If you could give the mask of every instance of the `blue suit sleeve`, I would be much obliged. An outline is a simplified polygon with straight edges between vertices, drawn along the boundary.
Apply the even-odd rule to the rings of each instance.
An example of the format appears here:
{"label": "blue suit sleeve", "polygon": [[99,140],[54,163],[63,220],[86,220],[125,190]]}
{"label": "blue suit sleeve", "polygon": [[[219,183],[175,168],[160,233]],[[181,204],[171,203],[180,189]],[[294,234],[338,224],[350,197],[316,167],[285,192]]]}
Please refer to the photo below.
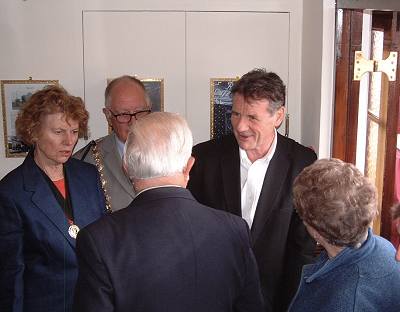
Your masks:
{"label": "blue suit sleeve", "polygon": [[0,306],[2,311],[23,312],[23,300],[24,288],[23,279],[24,269],[23,246],[23,223],[17,208],[12,200],[6,195],[0,192]]}

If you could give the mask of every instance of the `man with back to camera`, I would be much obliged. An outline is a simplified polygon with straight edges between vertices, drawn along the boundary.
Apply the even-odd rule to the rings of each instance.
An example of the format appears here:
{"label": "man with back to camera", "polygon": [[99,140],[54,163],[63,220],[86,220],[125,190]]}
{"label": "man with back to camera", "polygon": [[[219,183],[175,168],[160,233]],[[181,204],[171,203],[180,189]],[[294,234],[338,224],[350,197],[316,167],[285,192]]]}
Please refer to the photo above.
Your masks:
{"label": "man with back to camera", "polygon": [[236,216],[204,206],[197,202],[189,191],[185,189],[194,160],[191,155],[193,141],[191,132],[185,120],[176,114],[157,112],[144,117],[132,124],[125,148],[124,166],[138,195],[128,207],[107,216],[81,230],[77,238],[77,252],[79,267],[78,283],[75,290],[74,311],[96,312],[109,311],[180,311],[184,312],[245,311],[263,311],[262,300],[256,262],[251,249],[249,229],[245,221]]}
{"label": "man with back to camera", "polygon": [[122,158],[124,145],[127,138],[130,125],[140,118],[150,113],[151,109],[151,102],[143,84],[140,80],[132,76],[125,75],[112,80],[108,85],[105,91],[105,106],[103,110],[109,126],[112,128],[113,132],[106,136],[90,143],[75,154],[74,157],[85,161],[94,164],[98,163],[97,167],[102,166],[103,178],[106,182],[103,188],[108,198],[108,203],[113,211],[119,210],[128,206],[135,196],[133,189],[129,180],[122,168]]}
{"label": "man with back to camera", "polygon": [[191,172],[188,187],[196,199],[205,205],[230,212],[243,217],[251,229],[253,250],[258,264],[261,286],[267,311],[285,311],[296,291],[300,278],[302,266],[312,261],[315,248],[315,243],[306,231],[304,226],[293,208],[292,199],[292,186],[294,179],[301,170],[316,160],[316,155],[312,150],[301,145],[294,141],[279,134],[276,130],[281,124],[285,115],[285,86],[279,76],[263,69],[256,69],[247,73],[236,82],[232,88],[233,102],[231,119],[233,134],[196,145],[193,150],[193,155],[196,161]]}

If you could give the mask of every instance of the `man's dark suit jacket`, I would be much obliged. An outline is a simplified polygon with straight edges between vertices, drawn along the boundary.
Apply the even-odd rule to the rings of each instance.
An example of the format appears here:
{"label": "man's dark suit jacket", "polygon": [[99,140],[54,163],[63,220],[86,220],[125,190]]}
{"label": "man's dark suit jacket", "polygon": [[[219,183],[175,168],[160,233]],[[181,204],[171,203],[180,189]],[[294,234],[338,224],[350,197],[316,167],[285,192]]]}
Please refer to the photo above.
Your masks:
{"label": "man's dark suit jacket", "polygon": [[[259,267],[260,279],[267,311],[285,311],[297,289],[303,265],[312,261],[315,243],[310,237],[294,209],[292,202],[292,185],[295,178],[302,169],[315,161],[317,155],[310,149],[305,147],[290,139],[278,134],[275,154],[271,160],[266,174],[256,210],[251,230],[253,249]],[[196,199],[203,204],[241,216],[240,158],[238,145],[234,136],[230,135],[220,140],[213,140],[196,145],[193,149],[195,163],[192,169],[188,187]]]}
{"label": "man's dark suit jacket", "polygon": [[254,256],[251,250],[248,227],[243,220],[233,215],[203,206],[196,201],[187,189],[175,187],[162,187],[145,191],[139,194],[128,207],[105,217],[85,228],[77,236],[77,251],[79,267],[79,275],[75,293],[74,311],[90,312],[117,311],[185,311],[198,312],[229,311],[262,311],[262,298]]}
{"label": "man's dark suit jacket", "polygon": [[[0,311],[4,312],[9,311],[40,312],[44,311],[59,312],[67,312],[72,310],[73,293],[78,273],[77,263],[75,251],[75,240],[68,233],[69,224],[63,211],[46,180],[38,167],[35,163],[31,152],[20,166],[13,170],[0,181]],[[65,164],[65,171],[67,176],[72,208],[74,216],[74,222],[81,228],[101,217],[105,212],[105,206],[103,193],[101,189],[99,177],[95,167],[75,159],[69,159]]]}

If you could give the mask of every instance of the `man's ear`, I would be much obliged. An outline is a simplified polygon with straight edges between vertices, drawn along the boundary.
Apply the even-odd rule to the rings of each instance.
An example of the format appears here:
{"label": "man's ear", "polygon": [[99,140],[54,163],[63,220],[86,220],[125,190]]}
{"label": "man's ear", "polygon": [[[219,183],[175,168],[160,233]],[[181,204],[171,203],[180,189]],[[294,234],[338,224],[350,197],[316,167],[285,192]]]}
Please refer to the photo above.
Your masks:
{"label": "man's ear", "polygon": [[109,124],[110,124],[110,117],[111,119],[110,113],[108,109],[104,107],[102,110]]}
{"label": "man's ear", "polygon": [[186,166],[183,171],[183,173],[185,177],[187,180],[188,182],[189,178],[189,175],[190,171],[193,166],[195,162],[195,158],[192,156],[190,156],[187,162]]}
{"label": "man's ear", "polygon": [[111,119],[111,116],[109,110],[107,108],[103,108],[103,110],[102,110],[106,118],[108,125],[108,133],[111,133],[113,130]]}
{"label": "man's ear", "polygon": [[283,121],[285,117],[285,108],[286,107],[282,106],[275,112],[275,128],[279,128]]}

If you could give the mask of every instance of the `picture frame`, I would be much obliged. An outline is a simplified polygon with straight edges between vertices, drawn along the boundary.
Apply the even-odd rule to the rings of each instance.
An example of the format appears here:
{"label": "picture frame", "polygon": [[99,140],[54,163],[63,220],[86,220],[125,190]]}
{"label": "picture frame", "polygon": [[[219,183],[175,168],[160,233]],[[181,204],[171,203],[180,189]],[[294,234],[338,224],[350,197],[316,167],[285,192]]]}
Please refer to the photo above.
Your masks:
{"label": "picture frame", "polygon": [[210,78],[210,135],[211,139],[216,138],[220,138],[228,134],[232,133],[232,127],[230,119],[232,107],[232,99],[231,90],[235,81],[236,81],[240,78],[238,77],[234,78]]}
{"label": "picture frame", "polygon": [[25,157],[28,151],[28,146],[23,143],[17,136],[15,126],[15,121],[19,112],[33,93],[40,90],[49,85],[58,85],[58,80],[35,80],[30,79],[26,80],[0,80],[1,88],[2,109],[3,117],[4,138],[5,150],[5,155],[7,158],[20,157]]}

